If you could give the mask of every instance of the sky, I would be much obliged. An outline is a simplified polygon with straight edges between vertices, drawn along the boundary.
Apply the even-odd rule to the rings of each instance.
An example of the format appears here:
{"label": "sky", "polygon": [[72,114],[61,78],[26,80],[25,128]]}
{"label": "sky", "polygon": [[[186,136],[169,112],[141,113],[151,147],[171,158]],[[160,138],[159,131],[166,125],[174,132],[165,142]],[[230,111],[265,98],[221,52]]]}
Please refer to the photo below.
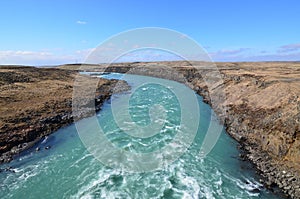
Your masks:
{"label": "sky", "polygon": [[186,35],[194,40],[204,48],[213,61],[300,61],[300,0],[294,0],[187,0],[183,1],[171,0],[153,0],[149,1],[135,0],[40,0],[0,0],[0,7],[0,64],[47,65],[84,62],[88,54],[100,44],[112,36],[131,29],[147,27],[158,27],[171,29]]}

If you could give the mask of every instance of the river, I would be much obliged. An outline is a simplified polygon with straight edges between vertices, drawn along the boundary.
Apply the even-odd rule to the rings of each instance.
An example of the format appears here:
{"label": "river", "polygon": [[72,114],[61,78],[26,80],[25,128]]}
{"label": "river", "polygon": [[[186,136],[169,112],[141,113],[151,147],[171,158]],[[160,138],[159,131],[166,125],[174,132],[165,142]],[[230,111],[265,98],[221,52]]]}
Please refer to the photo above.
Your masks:
{"label": "river", "polygon": [[[192,144],[184,154],[170,164],[157,170],[146,172],[128,172],[122,169],[108,167],[102,164],[86,149],[79,136],[74,124],[60,129],[41,141],[34,147],[24,152],[17,157],[11,163],[0,166],[2,169],[11,166],[11,171],[1,171],[0,176],[0,198],[29,198],[56,198],[146,198],[239,198],[281,198],[267,190],[260,184],[252,166],[247,162],[239,160],[239,153],[237,149],[237,143],[223,131],[214,148],[205,158],[199,157],[199,150],[210,121],[216,126],[220,125],[211,108],[206,104],[202,102],[202,97],[197,95],[200,111],[200,117],[199,128]],[[144,152],[156,150],[160,147],[169,144],[174,136],[174,128],[162,129],[166,134],[158,134],[146,139],[133,138],[121,132],[113,121],[112,103],[131,93],[126,93],[113,95],[111,101],[105,102],[100,112],[96,116],[99,124],[103,126],[106,137],[118,147],[130,151],[140,151]],[[174,104],[178,103],[171,92],[159,93],[164,90],[155,84],[149,84],[141,88],[142,92],[132,96],[130,112],[134,121],[143,125],[150,122],[149,113],[144,107],[152,104],[149,95],[158,100],[164,93],[169,100],[164,104],[165,108],[173,110],[167,117],[166,123],[170,126],[178,121],[181,113]],[[92,131],[96,129],[90,127],[90,119],[86,118],[79,122],[88,127],[87,131]],[[134,89],[136,76],[132,75],[128,82]],[[110,74],[103,77],[110,78],[121,78],[121,74]],[[35,151],[36,147],[40,147],[41,151]],[[45,146],[52,146],[46,151]]]}

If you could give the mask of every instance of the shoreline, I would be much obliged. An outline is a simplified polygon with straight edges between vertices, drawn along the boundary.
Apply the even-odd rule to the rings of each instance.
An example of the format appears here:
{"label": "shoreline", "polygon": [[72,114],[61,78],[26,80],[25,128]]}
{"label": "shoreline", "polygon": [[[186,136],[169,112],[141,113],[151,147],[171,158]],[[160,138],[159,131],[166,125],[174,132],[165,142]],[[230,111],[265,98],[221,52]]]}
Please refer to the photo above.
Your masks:
{"label": "shoreline", "polygon": [[[300,126],[297,118],[300,118],[300,84],[299,80],[300,72],[300,63],[296,62],[258,62],[252,63],[248,62],[238,63],[216,63],[218,69],[223,77],[224,81],[223,85],[217,85],[214,89],[210,91],[205,83],[200,77],[209,73],[209,67],[205,68],[206,63],[200,62],[192,63],[200,67],[196,70],[189,62],[182,62],[178,62],[114,63],[109,66],[103,65],[81,65],[85,70],[92,71],[125,73],[159,77],[184,83],[191,88],[197,93],[203,97],[203,101],[210,105],[224,124],[227,133],[241,145],[241,157],[250,161],[254,166],[262,178],[262,182],[268,189],[272,190],[277,187],[290,198],[300,198],[300,154],[297,149],[300,145]],[[210,94],[219,95],[223,90],[226,95],[226,100],[211,104]],[[72,65],[61,66],[61,67],[75,70],[80,67]],[[184,76],[179,78],[178,74],[172,74],[172,68],[180,72]],[[153,65],[161,65],[163,68],[153,68]],[[166,70],[165,66],[170,68]]]}
{"label": "shoreline", "polygon": [[[297,123],[297,116],[299,115],[300,105],[298,111],[296,104],[300,104],[297,78],[300,72],[300,63],[285,63],[287,67],[281,67],[281,63],[255,63],[255,67],[251,66],[251,63],[217,63],[218,68],[224,79],[224,86],[217,87],[211,93],[217,96],[221,89],[226,93],[228,98],[214,106],[211,104],[210,93],[201,76],[206,74],[210,70],[200,66],[204,63],[195,63],[200,65],[199,70],[196,70],[186,62],[142,63],[137,62],[135,63],[120,63],[107,67],[104,65],[88,65],[85,70],[93,72],[108,72],[127,73],[152,76],[173,80],[184,83],[191,88],[198,94],[202,96],[204,102],[210,105],[224,124],[227,133],[241,145],[241,158],[248,160],[252,163],[263,178],[263,184],[271,190],[277,186],[286,194],[292,198],[300,198],[300,171],[298,167],[300,159],[300,154],[295,152],[299,144],[299,120]],[[73,119],[70,114],[66,114],[66,107],[60,107],[64,114],[58,117],[56,115],[46,121],[57,125],[46,128],[47,130],[44,135],[40,134],[39,140],[44,136],[51,133],[56,128],[60,128],[71,123]],[[159,68],[150,68],[147,64],[166,65],[179,71],[184,77],[175,76],[170,71]],[[82,65],[68,65],[60,67],[69,70],[55,69],[74,74],[78,72],[78,68]],[[115,86],[103,83],[106,87],[106,99],[110,98],[112,91],[108,89]],[[278,95],[278,90],[283,93],[279,99],[271,97]],[[292,93],[287,89],[291,86],[296,90]],[[103,103],[103,98],[95,101],[98,101]],[[23,148],[21,144],[21,150],[26,149],[27,145]],[[135,70],[141,66],[143,70]],[[70,89],[69,85],[63,85]],[[273,70],[277,70],[273,75]],[[225,110],[227,114],[222,114]],[[44,128],[38,128],[37,131]]]}
{"label": "shoreline", "polygon": [[[7,98],[1,100],[2,110],[0,128],[0,164],[12,161],[14,156],[25,150],[30,148],[46,136],[50,135],[57,130],[68,125],[81,118],[86,117],[95,112],[101,110],[102,104],[112,96],[114,87],[120,81],[115,80],[98,79],[81,75],[87,83],[94,83],[98,81],[95,98],[91,99],[95,104],[95,109],[91,110],[84,110],[79,112],[78,115],[73,115],[72,108],[72,98],[74,78],[79,75],[77,72],[50,68],[48,69],[43,68],[6,66],[0,68],[0,93]],[[122,80],[120,92],[124,91],[128,89],[128,85]],[[83,103],[87,104],[91,103],[89,99],[84,99]],[[28,105],[24,108],[24,103]]]}

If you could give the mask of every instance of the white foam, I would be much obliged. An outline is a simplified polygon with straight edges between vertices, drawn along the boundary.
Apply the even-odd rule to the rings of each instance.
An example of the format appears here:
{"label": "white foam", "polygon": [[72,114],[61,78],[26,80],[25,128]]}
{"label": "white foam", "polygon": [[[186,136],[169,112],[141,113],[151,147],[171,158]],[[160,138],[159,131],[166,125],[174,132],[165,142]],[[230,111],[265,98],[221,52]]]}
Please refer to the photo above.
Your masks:
{"label": "white foam", "polygon": [[92,156],[92,154],[88,153],[87,153],[84,155],[79,159],[74,162],[69,168],[75,167],[79,167],[78,166],[80,163],[81,162],[85,160],[87,158]]}
{"label": "white foam", "polygon": [[[98,172],[98,176],[91,181],[86,185],[80,188],[76,194],[70,197],[73,198],[91,198],[90,191],[91,193],[92,188],[104,182],[110,178],[110,176],[115,175],[120,173],[114,170],[101,170]],[[105,198],[109,198],[107,195]]]}

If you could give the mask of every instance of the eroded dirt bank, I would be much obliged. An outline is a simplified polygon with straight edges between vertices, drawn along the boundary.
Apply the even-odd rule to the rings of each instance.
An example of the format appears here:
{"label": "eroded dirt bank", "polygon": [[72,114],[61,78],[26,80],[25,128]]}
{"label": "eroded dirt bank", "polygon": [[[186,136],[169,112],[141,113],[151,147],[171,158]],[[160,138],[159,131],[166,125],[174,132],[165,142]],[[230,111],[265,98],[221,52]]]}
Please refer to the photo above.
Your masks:
{"label": "eroded dirt bank", "polygon": [[[300,62],[269,62],[237,63],[216,63],[222,81],[216,83],[205,81],[202,77],[215,75],[210,64],[201,62],[187,63],[189,62],[175,62],[137,63],[123,63],[108,65],[81,66],[87,70],[139,74],[160,77],[186,83],[198,93],[204,97],[204,101],[210,104],[219,116],[223,120],[229,134],[241,144],[242,148],[241,158],[245,158],[251,161],[261,173],[265,185],[271,189],[277,185],[288,195],[292,198],[300,198]],[[60,68],[74,69],[78,69],[80,65],[65,65]],[[171,72],[174,68],[177,72]]]}
{"label": "eroded dirt bank", "polygon": [[[33,145],[36,141],[60,128],[73,122],[74,118],[72,114],[72,99],[74,79],[78,73],[76,71],[64,70],[49,68],[43,68],[7,66],[0,66],[0,163],[11,161],[14,154],[16,154]],[[90,81],[98,81],[94,102],[96,106],[92,111],[99,110],[104,101],[110,97],[118,80],[111,80],[91,78],[80,79],[86,81],[88,86]],[[75,117],[80,118],[89,115],[86,111]],[[83,99],[81,103],[91,103],[87,100]],[[123,81],[125,91],[127,88]],[[86,93],[82,93],[83,98]]]}

